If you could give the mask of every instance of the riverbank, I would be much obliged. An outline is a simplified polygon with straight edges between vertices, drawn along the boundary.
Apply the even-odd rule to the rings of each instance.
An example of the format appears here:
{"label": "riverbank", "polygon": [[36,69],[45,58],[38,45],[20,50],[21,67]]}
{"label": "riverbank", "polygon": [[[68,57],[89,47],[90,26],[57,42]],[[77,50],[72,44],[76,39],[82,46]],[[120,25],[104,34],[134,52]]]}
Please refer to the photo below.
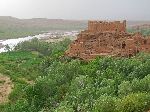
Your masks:
{"label": "riverbank", "polygon": [[32,36],[23,37],[23,38],[12,39],[8,39],[0,40],[0,53],[2,52],[6,52],[7,50],[5,48],[6,44],[7,45],[11,48],[9,49],[13,49],[18,43],[30,40],[34,38],[37,38],[43,41],[49,42],[53,42],[62,41],[65,37],[66,39],[66,37],[71,39],[72,40],[77,36],[78,32],[79,31],[62,31],[64,32],[60,31],[55,31],[55,32],[53,31],[49,31],[51,32],[36,35]]}

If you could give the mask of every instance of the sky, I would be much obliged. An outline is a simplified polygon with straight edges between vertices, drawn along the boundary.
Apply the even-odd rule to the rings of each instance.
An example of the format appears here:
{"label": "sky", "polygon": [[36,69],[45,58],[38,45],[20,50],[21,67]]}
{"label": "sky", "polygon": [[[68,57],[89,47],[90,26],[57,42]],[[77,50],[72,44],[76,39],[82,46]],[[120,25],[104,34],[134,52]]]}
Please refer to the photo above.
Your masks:
{"label": "sky", "polygon": [[114,20],[124,20],[122,19],[131,20],[150,20],[150,0],[0,0],[0,16],[11,16],[23,19],[32,18],[41,18],[60,19],[70,19],[87,20],[91,19]]}

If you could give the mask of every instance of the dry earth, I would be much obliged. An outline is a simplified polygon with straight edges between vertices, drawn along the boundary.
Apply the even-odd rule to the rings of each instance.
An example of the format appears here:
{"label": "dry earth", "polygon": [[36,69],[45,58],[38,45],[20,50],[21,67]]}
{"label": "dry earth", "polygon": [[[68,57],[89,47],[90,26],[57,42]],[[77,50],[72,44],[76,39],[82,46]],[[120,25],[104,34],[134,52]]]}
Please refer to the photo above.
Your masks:
{"label": "dry earth", "polygon": [[8,102],[8,97],[12,90],[13,86],[13,85],[9,77],[7,76],[1,75],[0,73],[0,104],[3,103]]}

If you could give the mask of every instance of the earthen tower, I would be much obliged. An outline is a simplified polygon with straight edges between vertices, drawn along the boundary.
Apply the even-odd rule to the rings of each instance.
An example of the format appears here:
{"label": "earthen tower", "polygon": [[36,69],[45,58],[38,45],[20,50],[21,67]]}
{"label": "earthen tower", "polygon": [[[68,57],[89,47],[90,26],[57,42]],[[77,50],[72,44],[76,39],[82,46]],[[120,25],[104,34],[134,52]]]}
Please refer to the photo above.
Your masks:
{"label": "earthen tower", "polygon": [[88,24],[88,29],[83,31],[79,34],[77,39],[70,44],[69,48],[66,52],[66,55],[70,57],[81,58],[81,59],[88,60],[96,58],[98,56],[106,56],[108,55],[113,56],[130,57],[135,55],[140,52],[150,52],[150,38],[146,38],[139,33],[137,33],[131,34],[126,32],[126,21],[121,22],[119,21],[112,22],[94,21],[89,21]]}

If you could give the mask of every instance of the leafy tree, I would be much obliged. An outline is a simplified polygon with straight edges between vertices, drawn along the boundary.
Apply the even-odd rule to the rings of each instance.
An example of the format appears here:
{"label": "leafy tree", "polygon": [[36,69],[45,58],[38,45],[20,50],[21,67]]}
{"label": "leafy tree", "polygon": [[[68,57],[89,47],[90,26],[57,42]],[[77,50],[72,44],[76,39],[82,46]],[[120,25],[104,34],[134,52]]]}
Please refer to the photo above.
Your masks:
{"label": "leafy tree", "polygon": [[122,97],[124,98],[120,100],[117,105],[117,110],[120,112],[142,112],[147,111],[150,107],[150,102],[149,98],[150,100],[150,95],[146,93],[136,93],[132,94],[132,93],[128,95],[124,97]]}
{"label": "leafy tree", "polygon": [[96,100],[93,108],[93,112],[116,112],[116,109],[115,111],[116,107],[116,98],[114,97],[109,96],[105,95],[100,96],[97,100]]}

